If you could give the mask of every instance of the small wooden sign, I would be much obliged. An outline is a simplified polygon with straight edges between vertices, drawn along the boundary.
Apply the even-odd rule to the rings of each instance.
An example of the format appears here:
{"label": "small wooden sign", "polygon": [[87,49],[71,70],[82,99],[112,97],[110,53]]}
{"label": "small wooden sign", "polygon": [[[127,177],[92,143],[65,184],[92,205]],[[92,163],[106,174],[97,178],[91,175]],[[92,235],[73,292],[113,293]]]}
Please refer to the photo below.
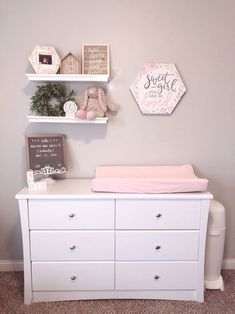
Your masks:
{"label": "small wooden sign", "polygon": [[34,175],[38,174],[47,175],[58,174],[62,174],[66,172],[65,160],[64,155],[64,135],[27,135],[26,138],[26,147],[27,157],[28,169],[33,171]]}
{"label": "small wooden sign", "polygon": [[81,73],[80,64],[79,60],[71,53],[68,53],[61,61],[60,70],[60,74],[79,74]]}
{"label": "small wooden sign", "polygon": [[100,45],[91,44],[91,45],[84,44],[82,47],[82,73],[84,74],[97,75],[109,75],[109,45],[106,44]]}

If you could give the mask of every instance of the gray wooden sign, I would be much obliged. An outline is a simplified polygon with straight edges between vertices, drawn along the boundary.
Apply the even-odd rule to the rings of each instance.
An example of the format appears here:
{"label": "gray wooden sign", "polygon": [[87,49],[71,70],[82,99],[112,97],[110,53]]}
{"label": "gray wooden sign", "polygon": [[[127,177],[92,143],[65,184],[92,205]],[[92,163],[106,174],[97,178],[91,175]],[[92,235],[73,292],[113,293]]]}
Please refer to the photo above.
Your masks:
{"label": "gray wooden sign", "polygon": [[66,172],[65,160],[64,153],[64,135],[26,135],[26,145],[27,159],[28,169],[32,170],[36,174],[48,175],[55,174],[62,174]]}

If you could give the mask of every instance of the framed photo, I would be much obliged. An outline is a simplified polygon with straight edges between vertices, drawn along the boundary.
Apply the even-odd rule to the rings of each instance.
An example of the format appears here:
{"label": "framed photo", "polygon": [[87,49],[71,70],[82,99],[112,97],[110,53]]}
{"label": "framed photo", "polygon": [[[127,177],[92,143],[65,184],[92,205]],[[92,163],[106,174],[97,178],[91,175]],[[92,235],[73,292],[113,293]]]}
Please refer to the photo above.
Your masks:
{"label": "framed photo", "polygon": [[54,47],[40,46],[35,46],[35,47],[29,58],[29,61],[33,68],[37,74],[56,74],[59,69],[61,60],[60,59]]}
{"label": "framed photo", "polygon": [[105,44],[83,44],[82,47],[82,74],[99,75],[109,75],[109,45]]}
{"label": "framed photo", "polygon": [[43,135],[27,135],[25,138],[26,146],[27,164],[28,170],[32,170],[34,175],[44,175],[46,176],[54,174],[64,174],[66,171],[65,159],[64,150],[64,135],[57,134],[51,135]]}

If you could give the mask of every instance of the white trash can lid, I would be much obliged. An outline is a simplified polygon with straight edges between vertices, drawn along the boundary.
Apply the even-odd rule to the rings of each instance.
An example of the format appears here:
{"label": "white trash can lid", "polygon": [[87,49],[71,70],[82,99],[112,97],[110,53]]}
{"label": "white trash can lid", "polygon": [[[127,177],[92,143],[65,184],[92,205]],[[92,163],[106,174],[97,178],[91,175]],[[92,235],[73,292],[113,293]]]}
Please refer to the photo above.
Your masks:
{"label": "white trash can lid", "polygon": [[225,209],[223,205],[217,201],[215,200],[211,200],[209,211],[208,224],[208,230],[225,230]]}

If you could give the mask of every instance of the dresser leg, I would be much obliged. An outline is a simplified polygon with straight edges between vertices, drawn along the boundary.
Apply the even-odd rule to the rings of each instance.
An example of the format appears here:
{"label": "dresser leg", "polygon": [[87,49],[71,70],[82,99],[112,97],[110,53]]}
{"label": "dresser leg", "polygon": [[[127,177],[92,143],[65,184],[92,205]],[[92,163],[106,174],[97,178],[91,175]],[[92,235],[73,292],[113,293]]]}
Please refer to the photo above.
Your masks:
{"label": "dresser leg", "polygon": [[32,303],[32,284],[31,271],[30,250],[29,230],[28,217],[28,213],[27,200],[19,200],[20,215],[21,221],[22,234],[23,248],[24,268],[24,304],[28,304]]}

